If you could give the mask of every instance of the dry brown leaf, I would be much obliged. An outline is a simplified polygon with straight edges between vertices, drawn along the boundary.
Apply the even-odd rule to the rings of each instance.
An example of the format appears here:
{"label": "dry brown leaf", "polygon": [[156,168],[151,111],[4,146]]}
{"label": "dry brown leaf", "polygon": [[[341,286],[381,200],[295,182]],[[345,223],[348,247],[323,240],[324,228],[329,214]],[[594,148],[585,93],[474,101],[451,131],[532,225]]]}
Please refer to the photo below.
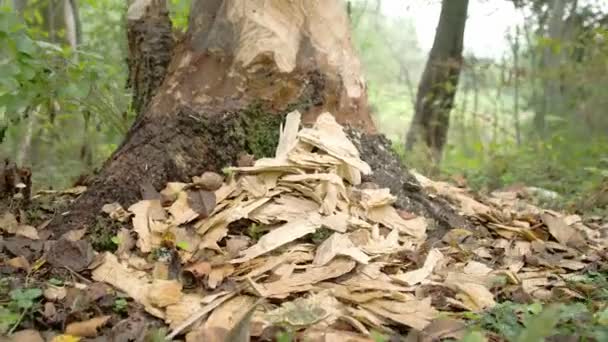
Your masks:
{"label": "dry brown leaf", "polygon": [[470,282],[464,283],[449,282],[445,285],[455,290],[460,292],[457,296],[468,309],[475,312],[479,312],[485,309],[494,307],[496,305],[493,294],[483,285]]}
{"label": "dry brown leaf", "polygon": [[314,233],[320,226],[321,221],[319,215],[315,213],[303,218],[289,222],[274,229],[260,238],[256,244],[241,252],[241,257],[230,262],[234,263],[242,263],[269,252],[285,244],[293,241],[308,234]]}
{"label": "dry brown leaf", "polygon": [[579,245],[584,242],[582,235],[579,231],[572,227],[566,224],[562,218],[556,217],[547,213],[541,215],[542,220],[547,226],[552,236],[560,243],[567,246],[574,246]]}
{"label": "dry brown leaf", "polygon": [[370,221],[381,224],[392,229],[397,229],[401,233],[410,235],[417,238],[422,238],[425,236],[427,225],[426,221],[423,216],[410,220],[404,220],[392,206],[384,206],[372,208],[367,212],[367,217]]}
{"label": "dry brown leaf", "polygon": [[321,243],[321,244],[317,249],[313,264],[316,265],[321,266],[326,264],[332,260],[337,256],[347,256],[362,264],[367,264],[369,261],[369,257],[353,244],[347,235],[335,233]]}
{"label": "dry brown leaf", "polygon": [[14,215],[8,212],[5,212],[0,218],[0,230],[4,231],[7,233],[11,234],[15,234],[19,225],[19,223]]}
{"label": "dry brown leaf", "polygon": [[93,318],[85,321],[72,323],[68,324],[65,331],[66,334],[71,335],[85,337],[95,337],[98,333],[97,329],[101,327],[106,324],[111,317],[110,315],[106,315]]}
{"label": "dry brown leaf", "polygon": [[31,270],[30,269],[30,264],[26,258],[22,256],[18,256],[18,257],[13,258],[6,261],[6,264],[11,267],[18,270],[21,269],[27,271]]}
{"label": "dry brown leaf", "polygon": [[377,299],[366,303],[361,304],[362,307],[376,314],[401,324],[418,330],[422,330],[429,325],[432,320],[437,317],[438,313],[431,305],[431,298],[429,297],[422,300],[413,299],[406,302],[399,302],[381,299]]}
{"label": "dry brown leaf", "polygon": [[426,342],[428,338],[430,340],[428,342],[442,340],[450,338],[451,339],[461,340],[465,335],[467,331],[467,327],[466,323],[460,320],[444,317],[435,319],[422,331],[424,336],[425,340],[422,341]]}
{"label": "dry brown leaf", "polygon": [[199,213],[192,208],[189,199],[189,191],[180,191],[177,196],[177,198],[169,208],[168,210],[173,218],[173,224],[178,225],[190,222],[198,217]]}
{"label": "dry brown leaf", "polygon": [[49,285],[43,292],[43,296],[49,301],[57,301],[61,300],[65,298],[67,294],[67,291],[65,287],[61,286],[59,286]]}
{"label": "dry brown leaf", "polygon": [[491,269],[491,268],[484,264],[476,261],[469,261],[465,266],[463,270],[465,274],[478,275],[484,276],[487,275],[494,270]]}
{"label": "dry brown leaf", "polygon": [[134,214],[133,220],[133,229],[138,235],[137,246],[142,252],[147,253],[151,252],[154,247],[159,245],[161,241],[161,238],[151,231],[150,223],[153,221],[150,215],[154,202],[161,203],[157,200],[143,200],[131,205],[128,210]]}
{"label": "dry brown leaf", "polygon": [[20,236],[27,238],[31,240],[39,240],[40,238],[37,230],[35,227],[28,225],[18,225],[14,233],[15,235]]}
{"label": "dry brown leaf", "polygon": [[329,279],[335,278],[351,271],[355,266],[357,262],[348,259],[338,258],[324,266],[318,267],[310,267],[303,272],[292,275],[290,278],[268,283],[252,283],[254,290],[264,297],[283,297],[291,293],[307,291],[314,284]]}
{"label": "dry brown leaf", "polygon": [[27,330],[22,330],[14,333],[10,335],[10,339],[3,340],[1,341],[8,342],[43,342],[45,341],[37,330],[29,329],[25,329]]}
{"label": "dry brown leaf", "polygon": [[232,274],[235,270],[233,265],[229,264],[225,264],[217,267],[213,267],[209,274],[207,281],[207,285],[212,289],[215,289],[218,285],[222,283],[224,279]]}
{"label": "dry brown leaf", "polygon": [[443,254],[437,249],[435,248],[430,250],[424,263],[422,267],[416,270],[392,276],[392,279],[404,283],[408,285],[414,285],[418,284],[422,282],[431,275],[436,265],[444,259]]}
{"label": "dry brown leaf", "polygon": [[127,211],[117,202],[112,202],[114,203],[109,203],[102,206],[102,212],[107,213],[111,219],[121,222],[126,222],[130,218],[131,214]]}
{"label": "dry brown leaf", "polygon": [[62,237],[63,238],[70,241],[77,241],[83,238],[87,232],[87,228],[82,228],[84,229],[75,230],[71,230],[63,234]]}
{"label": "dry brown leaf", "polygon": [[167,280],[155,279],[152,284],[148,287],[146,295],[149,302],[153,305],[160,307],[165,307],[177,303],[181,300],[182,296],[182,284],[175,280]]}
{"label": "dry brown leaf", "polygon": [[92,279],[96,281],[107,283],[122,291],[131,297],[137,302],[143,305],[147,312],[159,318],[164,318],[164,313],[160,310],[152,306],[147,297],[147,291],[149,280],[148,276],[142,275],[141,277],[136,274],[136,271],[128,269],[118,262],[117,256],[107,252],[103,256],[102,262],[92,273]]}

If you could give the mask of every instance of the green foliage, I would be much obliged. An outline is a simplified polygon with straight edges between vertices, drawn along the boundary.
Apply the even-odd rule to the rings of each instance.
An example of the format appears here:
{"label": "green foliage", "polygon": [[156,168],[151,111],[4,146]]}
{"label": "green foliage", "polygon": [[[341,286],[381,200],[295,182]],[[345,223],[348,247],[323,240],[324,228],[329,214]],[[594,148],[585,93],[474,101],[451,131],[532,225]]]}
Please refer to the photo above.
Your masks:
{"label": "green foliage", "polygon": [[252,154],[257,158],[269,157],[274,156],[275,151],[279,138],[279,128],[282,121],[282,117],[278,115],[269,114],[258,105],[253,105],[243,112],[246,136],[245,136],[247,147]]}
{"label": "green foliage", "polygon": [[604,340],[608,335],[608,327],[604,321],[605,309],[594,313],[593,306],[588,306],[582,303],[558,304],[550,304],[546,305],[539,303],[527,304],[518,304],[510,302],[505,302],[496,306],[490,311],[475,320],[475,326],[494,333],[512,342],[540,342],[551,336],[562,335],[569,336],[576,335],[583,339]]}
{"label": "green foliage", "polygon": [[[0,304],[0,334],[10,333],[17,328],[26,314],[38,303],[38,299],[42,296],[42,290],[38,288],[22,288],[11,290],[8,294],[9,296],[7,304]],[[3,289],[0,293],[4,293]]]}
{"label": "green foliage", "polygon": [[290,342],[294,341],[294,333],[288,330],[284,330],[286,331],[281,331],[277,333],[276,337],[276,341],[279,342]]}
{"label": "green foliage", "polygon": [[320,228],[315,231],[315,232],[311,234],[311,238],[312,242],[318,245],[319,245],[324,241],[330,236],[332,235],[333,231],[329,229],[325,228]]}
{"label": "green foliage", "polygon": [[170,0],[169,3],[170,15],[173,27],[181,31],[186,31],[188,24],[188,18],[191,4],[192,0]]}
{"label": "green foliage", "polygon": [[128,301],[124,298],[116,298],[114,302],[113,309],[114,311],[118,313],[122,313],[127,312],[128,305]]}
{"label": "green foliage", "polygon": [[[109,156],[130,125],[131,116],[127,109],[129,97],[124,88],[126,77],[124,61],[124,45],[107,42],[124,41],[124,30],[123,19],[124,3],[117,0],[81,1],[80,8],[83,41],[76,50],[61,41],[55,41],[44,27],[44,5],[40,2],[29,2],[22,21],[10,8],[0,8],[0,44],[3,48],[0,54],[0,131],[3,141],[0,151],[13,159],[19,159],[32,166],[35,185],[64,187],[83,172],[89,172]],[[60,39],[64,32],[54,32]],[[100,18],[99,12],[105,13]]]}

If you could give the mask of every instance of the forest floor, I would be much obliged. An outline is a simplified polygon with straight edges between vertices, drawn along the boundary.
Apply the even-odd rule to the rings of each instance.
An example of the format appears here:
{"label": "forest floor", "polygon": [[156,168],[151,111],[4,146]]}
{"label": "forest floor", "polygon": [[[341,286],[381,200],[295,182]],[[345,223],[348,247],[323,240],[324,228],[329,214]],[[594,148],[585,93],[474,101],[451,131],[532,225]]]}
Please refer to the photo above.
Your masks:
{"label": "forest floor", "polygon": [[105,205],[95,226],[72,231],[53,241],[45,227],[54,216],[64,213],[85,188],[34,194],[28,207],[0,213],[0,331],[8,341],[162,341],[172,338],[190,341],[263,341],[428,341],[451,340],[478,341],[608,341],[608,221],[607,217],[562,213],[537,207],[527,189],[512,187],[483,195],[472,193],[465,185],[434,181],[413,172],[420,185],[432,195],[446,200],[473,224],[474,228],[457,227],[444,232],[433,221],[394,207],[395,197],[386,189],[361,181],[361,175],[372,172],[334,120],[321,116],[315,127],[299,130],[299,119],[287,117],[275,158],[260,159],[253,164],[225,169],[224,175],[206,173],[188,183],[168,183],[166,188],[125,209],[118,202]]}

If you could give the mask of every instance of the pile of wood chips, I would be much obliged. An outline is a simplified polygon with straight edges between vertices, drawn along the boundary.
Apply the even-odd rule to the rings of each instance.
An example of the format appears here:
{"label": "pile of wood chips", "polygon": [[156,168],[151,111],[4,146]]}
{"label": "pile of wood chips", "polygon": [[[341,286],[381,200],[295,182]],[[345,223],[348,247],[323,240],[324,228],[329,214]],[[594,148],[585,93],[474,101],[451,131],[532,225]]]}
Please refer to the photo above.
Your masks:
{"label": "pile of wood chips", "polygon": [[581,297],[585,294],[567,286],[568,280],[605,262],[606,239],[602,237],[600,224],[584,223],[579,216],[565,216],[526,204],[516,191],[495,193],[490,197],[477,200],[461,188],[414,174],[427,190],[450,201],[458,211],[479,224],[478,230],[452,229],[439,241],[429,245],[425,233],[433,221],[394,208],[395,197],[386,189],[361,181],[361,176],[372,172],[330,113],[321,114],[313,127],[300,129],[300,113],[294,112],[287,116],[274,157],[256,160],[253,166],[227,168],[226,178],[212,172],[194,178],[192,183],[169,183],[160,193],[152,194],[125,210],[116,203],[104,206],[104,212],[123,223],[132,218],[134,235],[126,228],[118,234],[119,248],[115,254],[106,253],[92,272],[93,280],[111,284],[144,306],[147,312],[164,320],[173,329],[170,337],[185,334],[186,341],[213,340],[239,340],[237,336],[274,337],[277,327],[289,326],[300,334],[317,341],[371,341],[371,331],[389,334],[409,331],[426,340],[462,337],[467,325],[454,314],[449,318],[438,318],[442,312],[479,312],[493,307],[497,300],[517,296],[545,300],[556,296]]}

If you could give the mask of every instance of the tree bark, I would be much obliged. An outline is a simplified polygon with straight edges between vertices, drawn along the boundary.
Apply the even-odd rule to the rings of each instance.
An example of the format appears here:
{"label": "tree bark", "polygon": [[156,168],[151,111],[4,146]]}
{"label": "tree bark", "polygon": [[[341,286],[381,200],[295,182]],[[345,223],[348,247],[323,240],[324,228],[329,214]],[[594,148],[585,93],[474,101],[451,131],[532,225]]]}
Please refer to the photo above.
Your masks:
{"label": "tree bark", "polygon": [[452,109],[462,63],[463,40],[468,6],[468,0],[443,0],[439,22],[437,27],[434,41],[418,88],[416,104],[416,111],[406,138],[406,149],[411,151],[416,144],[420,142],[426,146],[435,165],[440,162],[443,149],[447,139],[447,133],[449,125],[449,116]]}
{"label": "tree bark", "polygon": [[[121,145],[103,166],[84,194],[76,200],[67,214],[56,216],[50,226],[56,236],[73,229],[91,225],[103,204],[117,201],[126,207],[140,199],[140,189],[161,189],[169,181],[185,181],[208,170],[219,171],[226,166],[235,164],[238,154],[247,153],[262,157],[274,152],[281,115],[295,109],[302,111],[304,123],[311,123],[320,112],[328,111],[335,115],[338,122],[369,132],[375,132],[375,126],[368,111],[365,83],[361,75],[359,61],[352,47],[346,7],[341,1],[224,0],[195,0],[192,5],[189,29],[172,50],[172,56],[161,84],[149,101],[142,109]],[[162,2],[155,0],[137,0],[129,7],[128,18],[143,18]]]}
{"label": "tree bark", "polygon": [[547,31],[547,36],[549,40],[549,46],[545,47],[543,54],[543,68],[544,72],[543,83],[543,110],[536,112],[534,119],[535,127],[541,138],[546,137],[546,115],[556,115],[561,109],[563,105],[562,95],[560,89],[560,65],[562,57],[561,48],[555,49],[552,47],[561,45],[563,36],[565,7],[568,0],[553,0],[550,5],[548,26]]}

